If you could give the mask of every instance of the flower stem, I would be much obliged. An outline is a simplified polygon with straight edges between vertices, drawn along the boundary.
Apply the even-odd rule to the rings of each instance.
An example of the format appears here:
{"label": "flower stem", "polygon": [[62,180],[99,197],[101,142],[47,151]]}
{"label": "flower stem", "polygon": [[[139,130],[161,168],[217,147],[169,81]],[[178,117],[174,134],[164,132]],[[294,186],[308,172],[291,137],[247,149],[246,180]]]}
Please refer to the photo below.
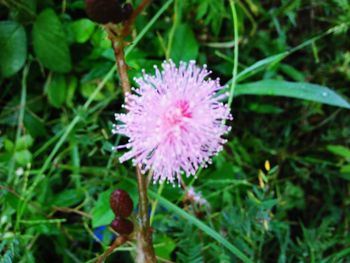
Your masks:
{"label": "flower stem", "polygon": [[125,61],[125,56],[123,47],[124,45],[122,40],[118,41],[112,41],[113,45],[114,52],[115,54],[117,67],[119,76],[120,76],[121,85],[124,93],[124,95],[131,92],[131,89],[129,80],[127,72],[128,68],[128,67]]}
{"label": "flower stem", "polygon": [[[139,263],[156,263],[156,257],[154,251],[152,237],[152,231],[150,227],[148,213],[147,185],[145,176],[140,171],[139,167],[137,167],[136,172],[139,196],[139,208],[138,221],[139,225],[136,229],[137,251],[136,249],[137,254],[136,261]],[[124,37],[130,34],[131,27],[138,14],[149,4],[150,0],[143,0],[139,6],[134,11],[131,17],[124,25],[124,27],[120,33],[120,37],[115,34],[116,32],[113,27],[113,25],[108,25],[105,27],[107,31],[113,47],[122,88],[123,88],[124,95],[131,92],[130,82],[128,76],[128,67],[125,61],[124,46]]]}
{"label": "flower stem", "polygon": [[156,259],[153,246],[152,235],[152,231],[149,224],[148,210],[147,187],[145,177],[140,171],[139,167],[137,167],[136,172],[138,185],[139,199],[139,227],[137,235],[136,233],[137,243],[137,256],[136,261],[139,263],[155,263]]}
{"label": "flower stem", "polygon": [[[137,229],[136,237],[137,241],[137,263],[155,263],[156,259],[153,247],[152,236],[152,232],[150,228],[148,214],[147,186],[145,176],[141,173],[139,168],[137,166],[136,173],[138,186],[139,198],[139,225]],[[119,43],[113,43],[114,50],[119,74],[124,94],[131,92],[130,84],[127,72],[128,68],[126,64],[125,59],[123,48],[122,41],[119,41]]]}

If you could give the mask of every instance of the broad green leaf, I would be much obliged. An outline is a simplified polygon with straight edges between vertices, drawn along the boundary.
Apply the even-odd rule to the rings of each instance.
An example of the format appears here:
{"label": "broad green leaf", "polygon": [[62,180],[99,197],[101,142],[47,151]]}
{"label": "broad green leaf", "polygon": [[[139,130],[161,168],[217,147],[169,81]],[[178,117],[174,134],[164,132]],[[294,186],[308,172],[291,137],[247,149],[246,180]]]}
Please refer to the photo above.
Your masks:
{"label": "broad green leaf", "polygon": [[111,48],[111,42],[108,38],[108,33],[100,28],[96,28],[98,29],[92,34],[90,42],[95,48],[99,48],[104,50],[107,49]]}
{"label": "broad green leaf", "polygon": [[4,21],[0,23],[0,74],[4,77],[9,77],[13,75],[19,71],[23,66],[26,60],[27,54],[27,40],[25,31],[23,26],[16,22],[12,21]]}
{"label": "broad green leaf", "polygon": [[176,242],[172,239],[165,235],[161,235],[163,236],[157,236],[155,243],[159,243],[159,245],[157,246],[155,246],[155,252],[157,256],[168,260],[171,260],[171,254],[176,247]]}
{"label": "broad green leaf", "polygon": [[25,150],[16,151],[15,156],[16,162],[20,165],[24,166],[28,164],[32,159],[32,155],[29,151],[25,149]]}
{"label": "broad green leaf", "polygon": [[235,96],[244,95],[258,95],[277,96],[281,96],[313,101],[317,102],[350,109],[350,104],[343,98],[335,92],[328,88],[327,87],[315,84],[299,82],[292,82],[276,80],[263,80],[261,81],[237,85],[235,93]]}
{"label": "broad green leaf", "polygon": [[349,159],[350,161],[350,149],[341,145],[328,145],[327,148],[327,150],[334,154],[338,155],[346,159]]}
{"label": "broad green leaf", "polygon": [[199,46],[190,26],[186,24],[180,24],[176,29],[172,47],[171,52],[171,56],[170,56],[174,62],[178,63],[180,61],[187,61],[192,59],[196,59],[198,55]]}
{"label": "broad green leaf", "polygon": [[78,43],[84,43],[89,40],[89,39],[94,31],[95,27],[95,22],[94,24],[91,20],[83,18],[75,21],[72,24],[72,29],[74,33],[75,41]]}
{"label": "broad green leaf", "polygon": [[14,148],[18,151],[19,150],[24,150],[30,148],[33,144],[34,140],[33,139],[30,135],[25,135],[21,137],[20,137],[16,143],[16,147]]}
{"label": "broad green leaf", "polygon": [[59,18],[56,14],[52,9],[46,9],[42,12],[41,12],[34,24],[33,29],[33,45],[35,53],[41,63],[47,68],[53,71],[64,73],[69,72],[72,66],[71,63],[71,59],[68,45],[66,39],[62,24]]}
{"label": "broad green leaf", "polygon": [[48,85],[47,93],[48,95],[48,99],[51,105],[57,108],[61,107],[65,101],[66,99],[67,88],[66,81],[64,76],[60,74],[54,74],[51,80]]}
{"label": "broad green leaf", "polygon": [[225,247],[231,252],[244,262],[247,263],[247,262],[251,263],[254,261],[252,261],[242,252],[236,247],[228,241],[221,235],[216,231],[195,217],[177,206],[169,201],[163,197],[151,191],[147,191],[153,198],[157,198],[162,205],[176,213],[180,216],[187,220],[187,223],[191,223],[198,227],[200,229],[205,233],[213,238]]}
{"label": "broad green leaf", "polygon": [[115,216],[110,207],[109,201],[112,190],[108,190],[100,194],[92,212],[92,227],[94,228],[105,225],[109,225],[111,223]]}
{"label": "broad green leaf", "polygon": [[197,11],[196,14],[197,12],[196,19],[198,20],[204,17],[205,14],[206,16],[208,9],[209,5],[208,1],[203,1],[199,6]]}
{"label": "broad green leaf", "polygon": [[13,142],[11,140],[7,139],[5,139],[4,142],[4,147],[7,152],[12,152],[14,150],[14,146],[15,146]]}
{"label": "broad green leaf", "polygon": [[342,172],[340,173],[349,174],[349,176],[348,177],[350,181],[350,164],[348,164],[343,166],[342,166],[340,171]]}

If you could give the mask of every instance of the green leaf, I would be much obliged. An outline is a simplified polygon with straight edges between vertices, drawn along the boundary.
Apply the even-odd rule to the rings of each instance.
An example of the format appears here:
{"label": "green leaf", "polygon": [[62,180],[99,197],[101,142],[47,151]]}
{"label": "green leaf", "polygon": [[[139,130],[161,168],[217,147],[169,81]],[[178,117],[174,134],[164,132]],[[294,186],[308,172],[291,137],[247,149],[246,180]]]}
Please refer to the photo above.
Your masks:
{"label": "green leaf", "polygon": [[32,112],[30,111],[26,111],[24,117],[24,124],[29,133],[34,137],[43,136],[47,134],[47,132],[45,128],[44,121],[42,120],[38,117]]}
{"label": "green leaf", "polygon": [[350,149],[341,145],[328,145],[327,148],[327,150],[334,154],[335,154],[344,158],[350,160]]}
{"label": "green leaf", "polygon": [[176,247],[176,244],[174,240],[165,235],[161,235],[163,236],[157,236],[156,240],[154,241],[157,243],[159,243],[159,246],[155,246],[155,252],[157,256],[162,258],[164,259],[171,260],[171,254]]}
{"label": "green leaf", "polygon": [[48,96],[48,101],[49,99],[50,104],[57,108],[61,107],[65,101],[66,97],[66,92],[67,88],[66,81],[64,76],[60,74],[54,74],[52,77],[51,81],[49,83],[47,92]]}
{"label": "green leaf", "polygon": [[44,66],[53,71],[64,73],[69,72],[72,66],[71,63],[71,59],[68,45],[66,39],[62,24],[59,18],[56,14],[52,9],[46,9],[42,12],[41,12],[34,24],[33,29],[33,45],[35,53],[39,60]]}
{"label": "green leaf", "polygon": [[[105,87],[103,91],[97,93],[93,100],[96,101],[102,101],[106,99],[110,98],[114,96],[114,87],[112,83],[111,82],[107,82]],[[84,83],[80,85],[80,91],[82,95],[86,98],[89,98],[95,92],[96,88],[96,84],[92,82],[87,82],[89,83]]]}
{"label": "green leaf", "polygon": [[180,24],[176,29],[174,36],[175,34],[175,36],[171,52],[171,58],[174,62],[178,63],[180,61],[186,61],[197,58],[199,49],[199,46],[193,32],[192,31],[190,26],[186,24]]}
{"label": "green leaf", "polygon": [[20,150],[22,151],[17,151],[15,154],[15,158],[17,163],[20,165],[24,166],[28,164],[32,159],[32,154],[27,150]]}
{"label": "green leaf", "polygon": [[66,103],[68,107],[73,108],[74,104],[73,102],[74,98],[75,92],[78,86],[78,81],[76,77],[72,76],[68,79],[67,84],[67,90]]}
{"label": "green leaf", "polygon": [[244,95],[258,95],[277,96],[281,96],[313,101],[326,104],[345,108],[350,109],[350,104],[338,94],[327,87],[315,84],[300,82],[292,82],[277,80],[263,80],[261,81],[237,85],[235,93],[235,96]]}
{"label": "green leaf", "polygon": [[[9,204],[10,206],[11,207],[16,210],[17,209],[20,202],[21,202],[18,196],[17,197],[14,193],[10,192],[6,192],[3,196],[5,201],[5,203]],[[25,207],[26,209],[26,206],[24,203]]]}
{"label": "green leaf", "polygon": [[84,43],[89,40],[89,39],[94,31],[95,27],[95,23],[94,23],[88,19],[81,19],[74,21],[72,24],[72,29],[74,33],[75,41],[78,43]]}
{"label": "green leaf", "polygon": [[350,181],[350,165],[346,165],[346,166],[341,167],[339,177],[341,177],[343,179]]}
{"label": "green leaf", "polygon": [[108,33],[100,28],[98,28],[92,35],[90,40],[92,45],[96,48],[106,49],[111,48],[111,42],[108,38]]}
{"label": "green leaf", "polygon": [[23,66],[26,60],[27,54],[27,40],[25,31],[23,26],[16,22],[12,21],[4,21],[0,23],[0,74],[4,77],[9,77],[13,75],[19,71]]}
{"label": "green leaf", "polygon": [[207,1],[203,1],[199,6],[197,11],[196,20],[198,20],[202,18],[206,15],[208,10],[209,4]]}
{"label": "green leaf", "polygon": [[340,172],[344,174],[349,174],[348,178],[349,178],[350,181],[350,164],[348,164],[343,166],[342,165]]}
{"label": "green leaf", "polygon": [[30,148],[33,144],[34,140],[33,139],[30,135],[25,135],[21,137],[20,137],[16,143],[16,145],[15,149],[18,150],[22,150]]}
{"label": "green leaf", "polygon": [[283,112],[283,109],[269,104],[265,104],[260,102],[261,103],[249,103],[247,107],[250,111],[254,111],[255,112],[265,114],[263,113],[274,114],[279,114]]}
{"label": "green leaf", "polygon": [[7,139],[5,139],[4,142],[4,146],[6,151],[8,152],[12,152],[14,149],[14,144],[11,140]]}
{"label": "green leaf", "polygon": [[68,189],[70,190],[65,190],[55,195],[53,201],[52,199],[51,205],[56,206],[68,207],[73,206],[81,202],[84,198],[84,193],[82,190],[76,189]]}
{"label": "green leaf", "polygon": [[247,263],[247,262],[252,263],[252,261],[242,252],[236,247],[228,241],[221,235],[216,231],[195,217],[177,206],[158,194],[151,191],[147,192],[154,198],[158,198],[159,202],[167,208],[178,214],[180,216],[186,219],[188,223],[192,223],[200,229],[205,233],[213,238],[228,249],[231,252],[244,262]]}
{"label": "green leaf", "polygon": [[109,202],[110,196],[113,190],[108,190],[100,194],[92,212],[92,227],[94,228],[105,225],[109,225],[111,223],[115,216],[111,210]]}
{"label": "green leaf", "polygon": [[305,78],[303,74],[299,71],[293,67],[287,64],[280,64],[280,66],[279,66],[281,71],[294,81],[300,82],[304,82],[305,80]]}
{"label": "green leaf", "polygon": [[273,65],[284,59],[288,54],[288,52],[283,52],[278,54],[277,54],[263,59],[256,62],[252,65],[246,68],[238,74],[237,75],[236,81],[239,82],[259,72],[267,67],[271,65]]}

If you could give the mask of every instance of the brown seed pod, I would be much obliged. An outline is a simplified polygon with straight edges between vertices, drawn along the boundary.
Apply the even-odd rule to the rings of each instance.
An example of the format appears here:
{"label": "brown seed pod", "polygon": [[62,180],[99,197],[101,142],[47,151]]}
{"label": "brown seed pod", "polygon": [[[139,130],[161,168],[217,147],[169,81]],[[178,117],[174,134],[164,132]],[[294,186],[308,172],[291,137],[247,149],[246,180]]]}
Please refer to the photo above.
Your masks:
{"label": "brown seed pod", "polygon": [[117,217],[119,216],[124,217],[128,217],[131,215],[133,208],[133,202],[128,193],[123,190],[119,189],[118,189],[114,191],[113,191],[110,197],[110,204],[111,208]]}
{"label": "brown seed pod", "polygon": [[121,217],[117,217],[112,221],[111,225],[112,229],[121,235],[129,235],[133,232],[134,228],[134,227],[133,223],[129,220]]}
{"label": "brown seed pod", "polygon": [[130,4],[123,4],[126,0],[85,0],[86,14],[91,20],[101,24],[114,23],[119,23],[128,19],[132,13],[133,9]]}

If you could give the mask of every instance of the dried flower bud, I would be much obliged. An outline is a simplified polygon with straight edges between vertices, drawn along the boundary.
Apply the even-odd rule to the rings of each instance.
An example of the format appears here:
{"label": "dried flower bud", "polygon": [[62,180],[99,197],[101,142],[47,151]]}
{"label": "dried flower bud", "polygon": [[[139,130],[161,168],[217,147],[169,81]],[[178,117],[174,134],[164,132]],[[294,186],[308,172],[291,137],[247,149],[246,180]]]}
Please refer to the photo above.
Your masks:
{"label": "dried flower bud", "polygon": [[114,23],[119,23],[128,19],[131,14],[133,9],[131,4],[127,4],[121,5],[125,1],[117,0],[85,0],[87,16],[92,20],[96,22],[101,24]]}
{"label": "dried flower bud", "polygon": [[129,220],[121,217],[117,217],[112,221],[111,225],[112,229],[121,235],[129,235],[133,232],[134,228],[134,227],[133,223]]}
{"label": "dried flower bud", "polygon": [[123,190],[119,189],[118,189],[113,192],[112,193],[110,197],[110,204],[111,208],[117,217],[119,216],[124,217],[129,217],[132,212],[133,208],[133,202],[128,193]]}

